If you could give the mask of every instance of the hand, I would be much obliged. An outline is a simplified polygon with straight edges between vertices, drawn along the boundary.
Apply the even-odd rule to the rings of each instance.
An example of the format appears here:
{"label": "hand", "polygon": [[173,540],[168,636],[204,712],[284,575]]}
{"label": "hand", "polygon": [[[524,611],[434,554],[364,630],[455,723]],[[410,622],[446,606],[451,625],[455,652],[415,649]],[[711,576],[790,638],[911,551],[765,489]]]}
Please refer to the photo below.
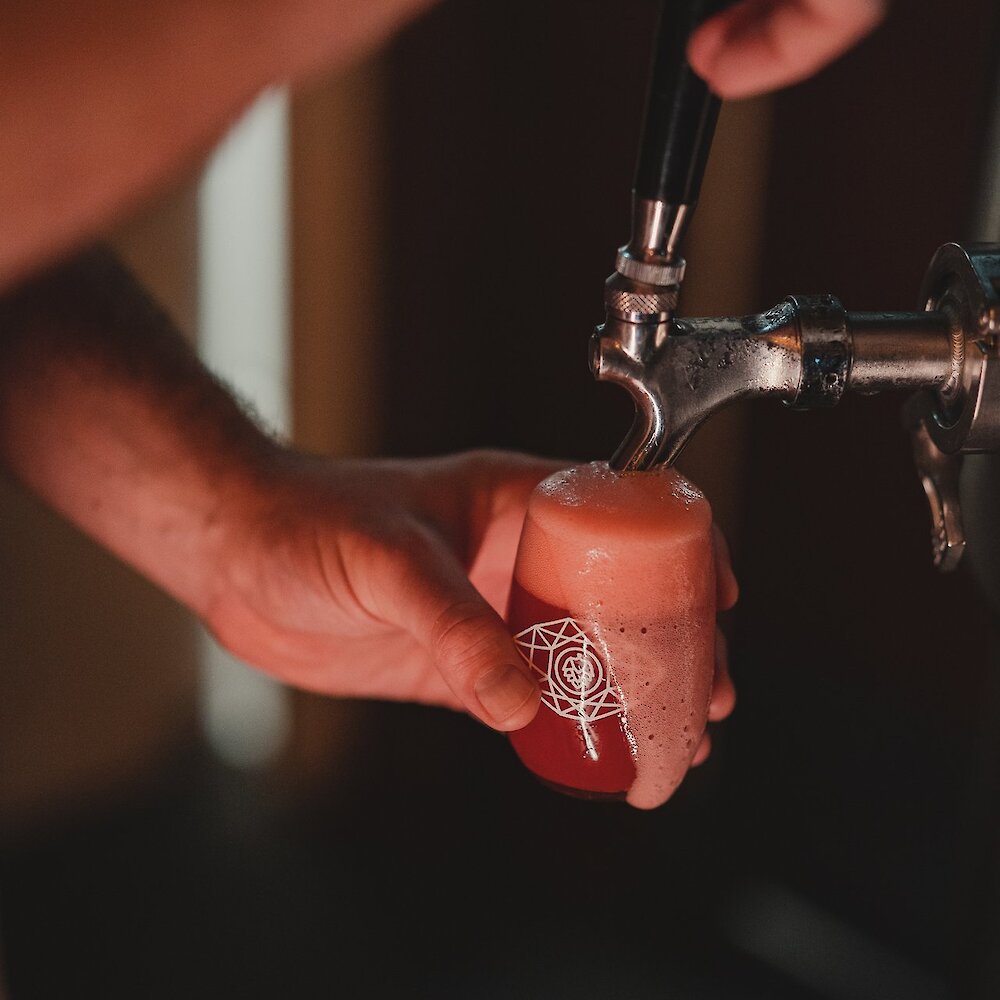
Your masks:
{"label": "hand", "polygon": [[812,75],[845,52],[878,26],[885,14],[886,0],[744,0],[704,22],[691,37],[688,48],[688,57],[692,67],[721,98],[744,98],[768,92],[800,81]]}
{"label": "hand", "polygon": [[[206,619],[219,640],[241,658],[292,685],[339,696],[387,698],[463,708],[485,724],[505,732],[530,723],[539,705],[539,691],[502,620],[528,497],[538,481],[564,465],[515,453],[481,451],[432,460],[333,462],[285,452],[279,453],[258,497],[249,504],[242,498],[223,517],[236,525],[221,550],[220,563],[225,569]],[[711,720],[723,719],[732,709],[735,697],[720,633]],[[717,532],[719,607],[728,608],[735,602],[737,590],[724,540]],[[711,744],[706,736],[697,763],[707,757]]]}
{"label": "hand", "polygon": [[512,453],[482,451],[432,460],[335,462],[279,451],[260,494],[248,505],[243,497],[223,516],[235,525],[221,551],[220,563],[225,569],[206,619],[221,643],[248,662],[295,686],[340,696],[386,698],[463,708],[489,726],[506,732],[527,725],[537,709],[540,695],[502,620],[528,497],[537,483],[560,466],[553,462]]}
{"label": "hand", "polygon": [[[173,325],[114,256],[97,247],[53,268],[0,300],[0,461],[39,497],[199,616],[227,647],[248,662],[294,685],[335,695],[410,700],[465,709],[488,725],[505,732],[527,725],[537,708],[538,692],[502,621],[528,496],[541,479],[566,464],[507,452],[480,452],[423,461],[333,461],[288,450],[267,436],[199,362]],[[717,694],[722,715],[732,706],[723,669]],[[736,597],[732,582],[720,591],[720,607]],[[732,579],[723,548],[721,580]]]}
{"label": "hand", "polygon": [[[735,707],[736,692],[729,670],[727,641],[721,627],[716,627],[716,668],[708,715],[708,722],[718,722],[729,716]],[[732,568],[728,544],[721,530],[716,525],[714,532],[717,588],[717,608],[721,613],[729,610],[736,604],[739,594],[739,586]],[[711,735],[706,729],[692,762],[692,768],[702,764],[711,754]]]}

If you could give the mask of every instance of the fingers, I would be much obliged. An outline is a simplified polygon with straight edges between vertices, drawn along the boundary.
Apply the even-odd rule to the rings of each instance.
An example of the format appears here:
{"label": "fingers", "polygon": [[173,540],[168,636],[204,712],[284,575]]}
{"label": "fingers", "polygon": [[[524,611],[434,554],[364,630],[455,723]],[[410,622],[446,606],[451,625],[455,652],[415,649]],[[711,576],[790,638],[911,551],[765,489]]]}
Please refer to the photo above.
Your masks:
{"label": "fingers", "polygon": [[[421,508],[425,519],[444,537],[451,538],[451,547],[462,552],[469,566],[468,574],[477,590],[500,615],[504,612],[511,581],[517,548],[529,498],[536,485],[548,475],[571,464],[510,451],[477,450],[423,463]],[[442,478],[455,485],[448,492],[451,497],[465,497],[459,510],[451,509],[442,500]],[[428,467],[436,470],[436,476],[427,476]],[[465,511],[469,514],[469,524],[463,524]]]}
{"label": "fingers", "polygon": [[708,714],[709,721],[713,722],[720,721],[730,715],[734,709],[736,701],[736,692],[728,667],[728,649],[725,637],[721,630],[717,628],[716,633],[716,661],[715,674]]}
{"label": "fingers", "polygon": [[713,538],[716,566],[717,592],[716,598],[718,610],[723,611],[731,609],[737,602],[739,595],[739,585],[732,567],[728,543],[721,529],[716,524],[713,528]]}
{"label": "fingers", "polygon": [[702,764],[710,756],[712,740],[710,734],[706,731],[703,736],[695,755],[691,763],[691,767],[696,767]]}
{"label": "fingers", "polygon": [[372,577],[354,589],[364,591],[363,601],[376,608],[378,616],[407,630],[428,652],[444,680],[463,706],[484,724],[501,731],[514,731],[532,721],[539,704],[539,690],[526,663],[517,651],[501,617],[472,586],[456,558],[434,537],[415,533],[402,544],[367,560],[366,570]]}
{"label": "fingers", "polygon": [[885,0],[745,0],[708,20],[692,35],[688,49],[688,58],[693,68],[720,97],[729,99],[750,97],[793,84],[810,76],[842,54],[875,28],[885,16]]}
{"label": "fingers", "polygon": [[[708,722],[718,722],[729,716],[735,707],[736,693],[728,668],[728,652],[726,639],[720,628],[716,631],[716,670],[708,714]],[[700,766],[710,756],[712,744],[711,734],[706,730],[691,763],[692,767]]]}

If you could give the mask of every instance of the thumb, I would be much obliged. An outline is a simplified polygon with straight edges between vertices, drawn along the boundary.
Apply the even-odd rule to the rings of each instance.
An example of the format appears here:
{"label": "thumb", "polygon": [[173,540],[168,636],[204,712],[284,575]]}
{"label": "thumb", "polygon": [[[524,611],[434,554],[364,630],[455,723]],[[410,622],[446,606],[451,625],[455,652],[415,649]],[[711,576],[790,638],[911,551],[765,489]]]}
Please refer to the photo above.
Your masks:
{"label": "thumb", "polygon": [[533,720],[541,695],[528,667],[517,650],[502,618],[472,585],[458,559],[438,538],[421,534],[389,552],[373,576],[371,593],[376,596],[380,616],[404,628],[427,650],[449,688],[471,714],[490,727],[503,732],[518,730]]}

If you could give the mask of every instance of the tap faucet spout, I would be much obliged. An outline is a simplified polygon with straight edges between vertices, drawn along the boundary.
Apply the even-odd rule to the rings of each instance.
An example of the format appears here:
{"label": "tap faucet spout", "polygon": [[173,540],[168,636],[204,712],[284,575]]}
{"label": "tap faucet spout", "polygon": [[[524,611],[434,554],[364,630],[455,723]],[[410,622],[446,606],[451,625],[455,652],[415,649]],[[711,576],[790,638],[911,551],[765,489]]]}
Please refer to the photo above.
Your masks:
{"label": "tap faucet spout", "polygon": [[953,351],[948,318],[942,313],[848,313],[834,296],[791,296],[765,312],[737,318],[641,318],[609,308],[606,322],[593,333],[590,364],[596,378],[622,385],[635,401],[636,413],[631,430],[611,460],[612,467],[629,472],[674,463],[695,431],[708,417],[730,403],[750,398],[776,398],[795,408],[828,407],[838,402],[848,387],[867,393],[896,388],[940,389],[953,377]]}
{"label": "tap faucet spout", "polygon": [[[629,324],[611,318],[593,334],[592,365],[596,378],[620,384],[631,394],[637,409],[632,429],[610,462],[615,469],[636,471],[662,464],[672,464],[699,425],[722,406],[742,398],[771,395],[786,399],[793,397],[798,383],[798,364],[791,307],[786,302],[765,313],[739,318],[673,320],[667,325],[670,331],[651,338],[636,338]],[[640,341],[638,352],[625,346]]]}

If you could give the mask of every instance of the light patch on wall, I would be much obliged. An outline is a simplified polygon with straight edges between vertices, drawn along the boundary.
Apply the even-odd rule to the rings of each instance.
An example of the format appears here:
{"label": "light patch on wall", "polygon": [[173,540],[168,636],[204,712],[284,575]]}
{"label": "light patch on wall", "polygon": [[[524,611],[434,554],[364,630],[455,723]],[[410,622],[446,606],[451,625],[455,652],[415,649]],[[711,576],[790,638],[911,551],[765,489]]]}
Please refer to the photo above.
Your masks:
{"label": "light patch on wall", "polygon": [[[206,365],[233,389],[270,431],[283,438],[288,434],[290,417],[289,372],[289,183],[288,94],[282,89],[264,93],[233,128],[215,152],[202,177],[198,194],[199,293],[198,316],[198,349]],[[231,656],[205,632],[202,642],[201,671],[201,710],[204,729],[213,748],[226,762],[242,768],[258,768],[272,761],[288,740],[291,723],[289,697],[283,686]]]}

